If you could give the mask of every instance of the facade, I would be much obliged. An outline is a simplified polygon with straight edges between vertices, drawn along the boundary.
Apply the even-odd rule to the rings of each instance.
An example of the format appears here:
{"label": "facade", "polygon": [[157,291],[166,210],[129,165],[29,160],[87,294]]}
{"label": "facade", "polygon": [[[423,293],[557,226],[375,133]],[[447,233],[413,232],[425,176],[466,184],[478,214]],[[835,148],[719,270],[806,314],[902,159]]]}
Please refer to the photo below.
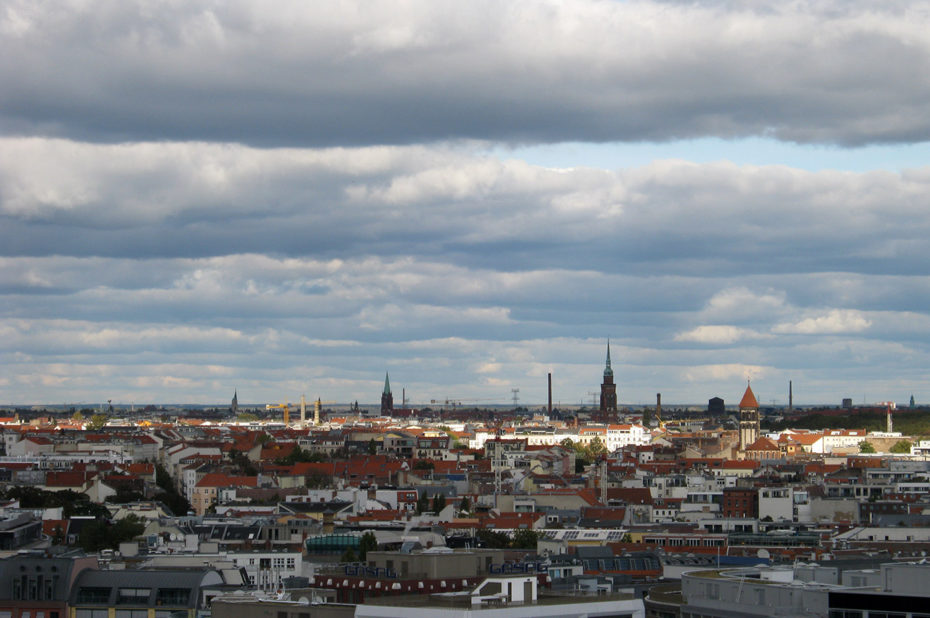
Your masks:
{"label": "facade", "polygon": [[[930,577],[930,565],[918,563],[886,563],[878,566],[861,564],[856,566],[826,562],[821,564],[799,564],[794,567],[754,567],[724,570],[693,570],[682,574],[680,616],[684,618],[704,617],[719,618],[788,616],[798,618],[928,618],[930,614],[927,603],[926,587]],[[668,609],[674,611],[674,604],[669,604]]]}
{"label": "facade", "polygon": [[71,589],[69,618],[196,618],[199,612],[207,609],[211,600],[225,586],[221,574],[213,569],[169,570],[104,570],[88,569],[80,573]]}
{"label": "facade", "polygon": [[567,595],[541,595],[536,576],[517,575],[484,578],[480,583],[459,594],[437,594],[384,598],[358,605],[355,614],[356,618],[384,618],[391,617],[414,618],[479,618],[483,616],[498,618],[545,618],[549,617],[570,618],[645,618],[643,600],[632,595],[610,594],[585,595],[572,591]]}
{"label": "facade", "polygon": [[42,555],[21,554],[12,556],[0,561],[0,616],[7,618],[66,618],[68,602],[73,582],[82,571],[97,567],[97,557],[49,558]]}
{"label": "facade", "polygon": [[723,497],[721,507],[721,513],[724,518],[754,518],[758,517],[759,510],[758,499],[758,494],[756,488],[743,488],[734,487],[723,489]]}
{"label": "facade", "polygon": [[614,383],[614,377],[611,365],[609,342],[608,341],[607,349],[606,364],[603,375],[603,381],[601,385],[600,400],[600,411],[603,413],[617,411],[617,401],[616,386]]}

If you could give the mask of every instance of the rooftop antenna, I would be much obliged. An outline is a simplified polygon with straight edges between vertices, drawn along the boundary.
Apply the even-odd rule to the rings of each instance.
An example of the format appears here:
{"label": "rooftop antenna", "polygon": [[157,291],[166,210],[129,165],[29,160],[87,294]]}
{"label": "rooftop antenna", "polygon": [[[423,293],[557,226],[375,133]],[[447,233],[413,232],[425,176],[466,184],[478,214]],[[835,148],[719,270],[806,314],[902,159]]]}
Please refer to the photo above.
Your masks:
{"label": "rooftop antenna", "polygon": [[514,407],[515,409],[518,405],[519,397],[518,398],[519,388],[512,388],[511,391],[513,395],[513,400]]}

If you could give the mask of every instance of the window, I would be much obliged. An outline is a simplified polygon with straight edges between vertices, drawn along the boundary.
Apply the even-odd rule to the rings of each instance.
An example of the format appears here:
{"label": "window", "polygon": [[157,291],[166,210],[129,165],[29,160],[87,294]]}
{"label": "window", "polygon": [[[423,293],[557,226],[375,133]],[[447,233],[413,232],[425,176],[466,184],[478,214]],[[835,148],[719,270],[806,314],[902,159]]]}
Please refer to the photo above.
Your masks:
{"label": "window", "polygon": [[82,587],[79,591],[77,597],[77,604],[98,604],[107,605],[109,602],[111,588],[104,587]]}
{"label": "window", "polygon": [[120,588],[117,603],[120,604],[143,605],[147,605],[151,594],[151,588]]}
{"label": "window", "polygon": [[75,618],[108,618],[108,609],[76,609]]}
{"label": "window", "polygon": [[191,593],[191,589],[185,588],[158,588],[156,595],[156,605],[162,606],[166,605],[171,606],[183,605],[182,606],[188,605]]}
{"label": "window", "polygon": [[118,609],[115,613],[115,618],[148,618],[148,609]]}

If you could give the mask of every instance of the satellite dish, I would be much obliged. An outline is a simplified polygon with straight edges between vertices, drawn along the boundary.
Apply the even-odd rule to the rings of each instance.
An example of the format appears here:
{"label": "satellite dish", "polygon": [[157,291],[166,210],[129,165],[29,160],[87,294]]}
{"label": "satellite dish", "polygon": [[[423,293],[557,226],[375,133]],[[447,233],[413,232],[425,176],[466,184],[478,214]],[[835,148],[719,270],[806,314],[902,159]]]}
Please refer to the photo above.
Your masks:
{"label": "satellite dish", "polygon": [[770,553],[768,550],[764,549],[759,549],[757,553],[757,557],[761,559],[769,559],[770,557]]}

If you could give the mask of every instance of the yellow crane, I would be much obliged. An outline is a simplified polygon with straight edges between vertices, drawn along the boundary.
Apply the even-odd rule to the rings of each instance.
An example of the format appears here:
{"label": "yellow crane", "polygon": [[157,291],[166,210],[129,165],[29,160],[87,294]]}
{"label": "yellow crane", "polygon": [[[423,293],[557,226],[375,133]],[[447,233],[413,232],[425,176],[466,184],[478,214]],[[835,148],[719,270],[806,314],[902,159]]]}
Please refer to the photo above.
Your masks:
{"label": "yellow crane", "polygon": [[266,410],[279,409],[283,409],[283,418],[285,426],[289,426],[289,420],[290,422],[289,413],[289,403],[285,402],[287,403],[281,404],[266,404]]}
{"label": "yellow crane", "polygon": [[[277,409],[283,410],[283,417],[285,426],[290,426],[290,404],[287,402],[282,404],[266,404],[266,410]],[[320,425],[320,417],[323,404],[334,404],[339,402],[329,401],[323,402],[319,397],[314,403],[314,410],[313,425],[317,426]],[[300,422],[303,426],[306,422],[306,412],[307,402],[305,396],[301,394],[300,407]]]}

